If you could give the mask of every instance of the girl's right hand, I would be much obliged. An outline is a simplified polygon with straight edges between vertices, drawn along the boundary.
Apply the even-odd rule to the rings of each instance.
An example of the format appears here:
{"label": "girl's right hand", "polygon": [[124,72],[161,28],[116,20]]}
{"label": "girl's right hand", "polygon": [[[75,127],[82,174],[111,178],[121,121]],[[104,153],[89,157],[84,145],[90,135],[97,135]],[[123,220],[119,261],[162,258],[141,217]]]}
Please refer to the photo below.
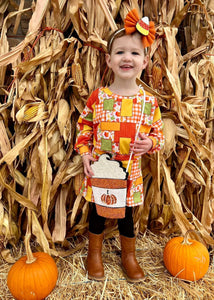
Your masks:
{"label": "girl's right hand", "polygon": [[97,160],[94,158],[93,158],[92,154],[85,154],[87,155],[83,155],[82,157],[84,168],[84,172],[86,176],[91,177],[94,175],[94,174],[90,165],[91,165],[91,161],[93,161],[93,162]]}

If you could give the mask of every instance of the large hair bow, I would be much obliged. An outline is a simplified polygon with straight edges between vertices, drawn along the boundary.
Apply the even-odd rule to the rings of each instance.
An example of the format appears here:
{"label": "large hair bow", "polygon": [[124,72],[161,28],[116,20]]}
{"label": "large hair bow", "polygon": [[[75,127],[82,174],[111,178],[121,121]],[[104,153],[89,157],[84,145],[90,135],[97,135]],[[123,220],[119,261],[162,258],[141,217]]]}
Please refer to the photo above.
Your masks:
{"label": "large hair bow", "polygon": [[137,9],[132,9],[127,15],[124,21],[124,25],[126,33],[127,34],[131,34],[137,31],[142,35],[142,39],[143,45],[145,48],[151,46],[155,39],[155,32],[156,34],[155,26],[153,21],[149,21],[148,17],[144,17],[140,19]]}

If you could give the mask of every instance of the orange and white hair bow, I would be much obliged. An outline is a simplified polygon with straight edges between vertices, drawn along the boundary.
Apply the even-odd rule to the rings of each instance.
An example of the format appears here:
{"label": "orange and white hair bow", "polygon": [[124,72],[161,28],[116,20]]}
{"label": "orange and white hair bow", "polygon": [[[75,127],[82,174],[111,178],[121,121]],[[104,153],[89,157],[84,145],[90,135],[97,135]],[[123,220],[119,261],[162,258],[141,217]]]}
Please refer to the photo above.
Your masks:
{"label": "orange and white hair bow", "polygon": [[148,17],[144,17],[140,19],[137,9],[132,9],[127,15],[124,21],[124,25],[126,33],[127,34],[131,34],[137,31],[142,35],[142,39],[143,45],[145,48],[151,46],[155,39],[155,32],[156,34],[155,26],[153,21],[149,21]]}

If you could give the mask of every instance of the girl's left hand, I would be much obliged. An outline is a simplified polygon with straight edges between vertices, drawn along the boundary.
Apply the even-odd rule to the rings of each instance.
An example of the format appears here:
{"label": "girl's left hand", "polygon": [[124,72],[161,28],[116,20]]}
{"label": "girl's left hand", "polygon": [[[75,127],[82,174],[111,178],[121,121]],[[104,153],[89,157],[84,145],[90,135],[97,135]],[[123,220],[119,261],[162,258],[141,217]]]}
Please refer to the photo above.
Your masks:
{"label": "girl's left hand", "polygon": [[144,154],[148,152],[152,148],[153,144],[153,143],[152,139],[151,139],[143,133],[139,133],[138,137],[139,135],[140,140],[136,140],[135,142],[130,144],[130,151],[133,151],[134,154],[139,155],[139,156]]}

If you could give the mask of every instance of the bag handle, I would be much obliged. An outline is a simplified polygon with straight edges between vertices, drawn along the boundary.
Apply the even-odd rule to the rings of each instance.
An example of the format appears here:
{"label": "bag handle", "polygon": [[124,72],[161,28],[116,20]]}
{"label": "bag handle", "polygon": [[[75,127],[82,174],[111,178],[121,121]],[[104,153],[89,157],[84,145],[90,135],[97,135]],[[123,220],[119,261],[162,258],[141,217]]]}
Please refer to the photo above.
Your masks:
{"label": "bag handle", "polygon": [[[140,85],[140,87],[139,85],[140,89],[142,89],[144,94],[143,103],[142,111],[140,120],[137,128],[137,132],[136,133],[134,142],[136,141],[138,136],[139,132],[143,117],[143,115],[145,107],[145,96],[146,96],[144,88]],[[129,168],[129,167],[133,153],[133,149],[130,155],[126,170],[127,173]],[[137,93],[137,95],[137,101],[139,98]]]}

